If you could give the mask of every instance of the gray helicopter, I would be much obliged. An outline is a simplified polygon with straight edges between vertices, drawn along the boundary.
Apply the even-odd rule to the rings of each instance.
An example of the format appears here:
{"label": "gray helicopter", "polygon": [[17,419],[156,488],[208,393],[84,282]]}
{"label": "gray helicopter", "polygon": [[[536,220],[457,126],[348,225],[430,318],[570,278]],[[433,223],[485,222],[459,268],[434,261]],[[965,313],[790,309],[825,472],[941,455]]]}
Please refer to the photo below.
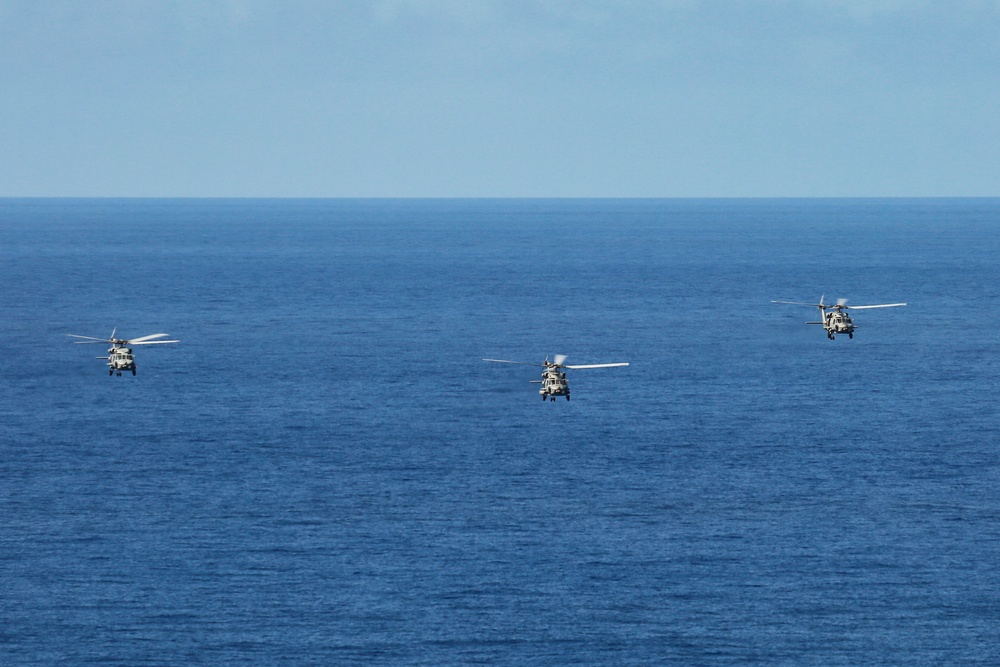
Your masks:
{"label": "gray helicopter", "polygon": [[110,344],[107,357],[96,357],[108,361],[109,375],[116,374],[120,377],[123,371],[131,371],[132,375],[136,376],[136,366],[131,347],[139,345],[178,343],[180,340],[153,340],[169,336],[164,333],[148,335],[132,339],[115,339],[116,327],[108,339],[103,339],[71,334],[67,334],[67,336],[84,339],[73,343],[80,344]]}
{"label": "gray helicopter", "polygon": [[852,339],[857,326],[847,312],[848,308],[858,310],[907,306],[907,303],[878,304],[874,305],[853,306],[847,307],[847,299],[838,299],[836,305],[828,305],[823,302],[823,295],[817,304],[801,302],[772,301],[772,303],[795,305],[804,305],[817,307],[820,311],[822,316],[822,321],[816,322],[807,322],[807,324],[818,324],[823,326],[830,340],[834,340],[836,334],[846,334]]}
{"label": "gray helicopter", "polygon": [[565,373],[560,369],[584,369],[629,366],[627,362],[617,363],[582,365],[565,365],[566,355],[555,355],[552,362],[547,358],[541,363],[522,362],[492,359],[484,359],[482,361],[535,366],[543,367],[542,380],[536,380],[530,382],[543,384],[539,392],[543,401],[547,399],[554,402],[557,396],[564,396],[570,401],[570,391]]}

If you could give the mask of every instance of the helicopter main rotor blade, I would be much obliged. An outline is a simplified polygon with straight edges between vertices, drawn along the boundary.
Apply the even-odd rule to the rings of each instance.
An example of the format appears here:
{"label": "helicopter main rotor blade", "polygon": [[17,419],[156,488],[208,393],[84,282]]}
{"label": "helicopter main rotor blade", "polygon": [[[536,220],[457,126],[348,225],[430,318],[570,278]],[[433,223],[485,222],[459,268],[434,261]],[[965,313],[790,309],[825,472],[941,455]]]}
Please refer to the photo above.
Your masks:
{"label": "helicopter main rotor blade", "polygon": [[906,303],[894,303],[892,304],[880,304],[874,305],[852,306],[844,306],[850,310],[869,309],[895,307],[906,306]]}
{"label": "helicopter main rotor blade", "polygon": [[483,361],[501,363],[516,364],[520,365],[539,366],[544,366],[544,364],[535,363],[529,362],[522,362],[506,360],[490,359],[483,359]]}
{"label": "helicopter main rotor blade", "polygon": [[630,364],[627,362],[622,362],[618,363],[599,364],[583,365],[568,365],[562,367],[569,369],[584,369],[599,368],[616,367],[627,366]]}
{"label": "helicopter main rotor blade", "polygon": [[114,341],[107,339],[102,339],[93,337],[78,335],[70,334],[66,334],[67,336],[77,338],[86,339],[83,341],[74,341],[74,343],[82,344],[89,343],[110,343]]}
{"label": "helicopter main rotor blade", "polygon": [[562,366],[567,357],[567,355],[558,354],[553,356],[553,361],[556,366]]}
{"label": "helicopter main rotor blade", "polygon": [[780,301],[772,300],[771,303],[794,305],[799,305],[810,306],[820,308],[827,308],[830,306],[822,303],[817,304],[815,303],[800,302],[796,302]]}
{"label": "helicopter main rotor blade", "polygon": [[143,342],[157,338],[162,338],[167,336],[170,334],[162,333],[139,337],[126,342],[133,344]]}
{"label": "helicopter main rotor blade", "polygon": [[138,345],[161,344],[175,343],[179,343],[179,340],[159,340],[155,341],[139,340],[132,341],[125,341],[126,346]]}

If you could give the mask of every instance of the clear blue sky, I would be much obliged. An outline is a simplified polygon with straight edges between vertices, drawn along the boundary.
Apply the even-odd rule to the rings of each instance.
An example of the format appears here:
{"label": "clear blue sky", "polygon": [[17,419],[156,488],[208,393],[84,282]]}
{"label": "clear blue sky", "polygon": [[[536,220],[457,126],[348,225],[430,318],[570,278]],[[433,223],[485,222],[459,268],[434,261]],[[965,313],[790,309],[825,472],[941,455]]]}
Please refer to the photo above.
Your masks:
{"label": "clear blue sky", "polygon": [[999,196],[1000,192],[1000,0],[227,0],[0,0],[0,196],[145,196],[408,197]]}

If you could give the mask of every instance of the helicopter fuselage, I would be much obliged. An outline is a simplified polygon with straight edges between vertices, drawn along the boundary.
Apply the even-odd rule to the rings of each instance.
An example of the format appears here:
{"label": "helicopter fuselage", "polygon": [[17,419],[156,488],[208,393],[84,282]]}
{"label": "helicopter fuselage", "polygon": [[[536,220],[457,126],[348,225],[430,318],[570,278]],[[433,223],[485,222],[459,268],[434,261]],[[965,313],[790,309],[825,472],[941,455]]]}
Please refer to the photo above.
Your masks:
{"label": "helicopter fuselage", "polygon": [[825,319],[824,328],[827,332],[830,338],[837,334],[846,334],[853,338],[853,333],[857,327],[847,313],[839,311],[825,313]]}
{"label": "helicopter fuselage", "polygon": [[542,373],[542,386],[539,391],[543,401],[549,399],[554,400],[558,396],[566,396],[567,400],[570,400],[570,392],[565,372],[560,372],[559,367],[553,366],[545,369]]}
{"label": "helicopter fuselage", "polygon": [[132,349],[127,347],[113,347],[108,350],[107,364],[109,368],[109,375],[116,372],[120,375],[124,371],[131,371],[134,376],[136,373],[136,366]]}

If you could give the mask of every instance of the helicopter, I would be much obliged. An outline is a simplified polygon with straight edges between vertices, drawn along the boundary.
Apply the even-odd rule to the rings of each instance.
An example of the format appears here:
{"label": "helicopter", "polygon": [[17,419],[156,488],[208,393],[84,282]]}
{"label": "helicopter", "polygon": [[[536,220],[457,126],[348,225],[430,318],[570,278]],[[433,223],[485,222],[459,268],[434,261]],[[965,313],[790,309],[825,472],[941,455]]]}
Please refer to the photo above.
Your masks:
{"label": "helicopter", "polygon": [[109,369],[109,376],[116,373],[120,377],[123,371],[131,371],[132,375],[136,376],[136,366],[131,346],[140,345],[175,343],[181,342],[177,340],[155,340],[169,335],[164,333],[153,334],[132,339],[115,339],[116,327],[108,339],[104,339],[72,334],[67,334],[67,336],[84,339],[79,341],[73,341],[77,344],[95,344],[99,343],[110,344],[107,357],[95,357],[99,359],[107,360]]}
{"label": "helicopter", "polygon": [[532,383],[538,383],[543,384],[539,391],[543,402],[547,399],[554,402],[557,396],[565,396],[568,402],[570,398],[570,391],[565,373],[559,369],[583,369],[628,366],[628,362],[584,365],[565,365],[566,355],[555,355],[550,362],[547,356],[541,364],[535,363],[493,359],[484,359],[482,361],[535,366],[543,366],[542,380],[533,380]]}
{"label": "helicopter", "polygon": [[[820,324],[825,329],[830,340],[834,340],[836,334],[846,334],[852,339],[857,326],[847,312],[848,308],[846,299],[838,299],[836,305],[825,305],[823,299],[825,295],[822,294],[818,304],[800,302],[772,301],[772,303],[795,305],[805,305],[817,307],[822,315],[822,321],[816,322],[807,322],[807,324]],[[856,306],[849,307],[857,310],[906,306],[906,303],[892,303],[890,304],[883,304]]]}

